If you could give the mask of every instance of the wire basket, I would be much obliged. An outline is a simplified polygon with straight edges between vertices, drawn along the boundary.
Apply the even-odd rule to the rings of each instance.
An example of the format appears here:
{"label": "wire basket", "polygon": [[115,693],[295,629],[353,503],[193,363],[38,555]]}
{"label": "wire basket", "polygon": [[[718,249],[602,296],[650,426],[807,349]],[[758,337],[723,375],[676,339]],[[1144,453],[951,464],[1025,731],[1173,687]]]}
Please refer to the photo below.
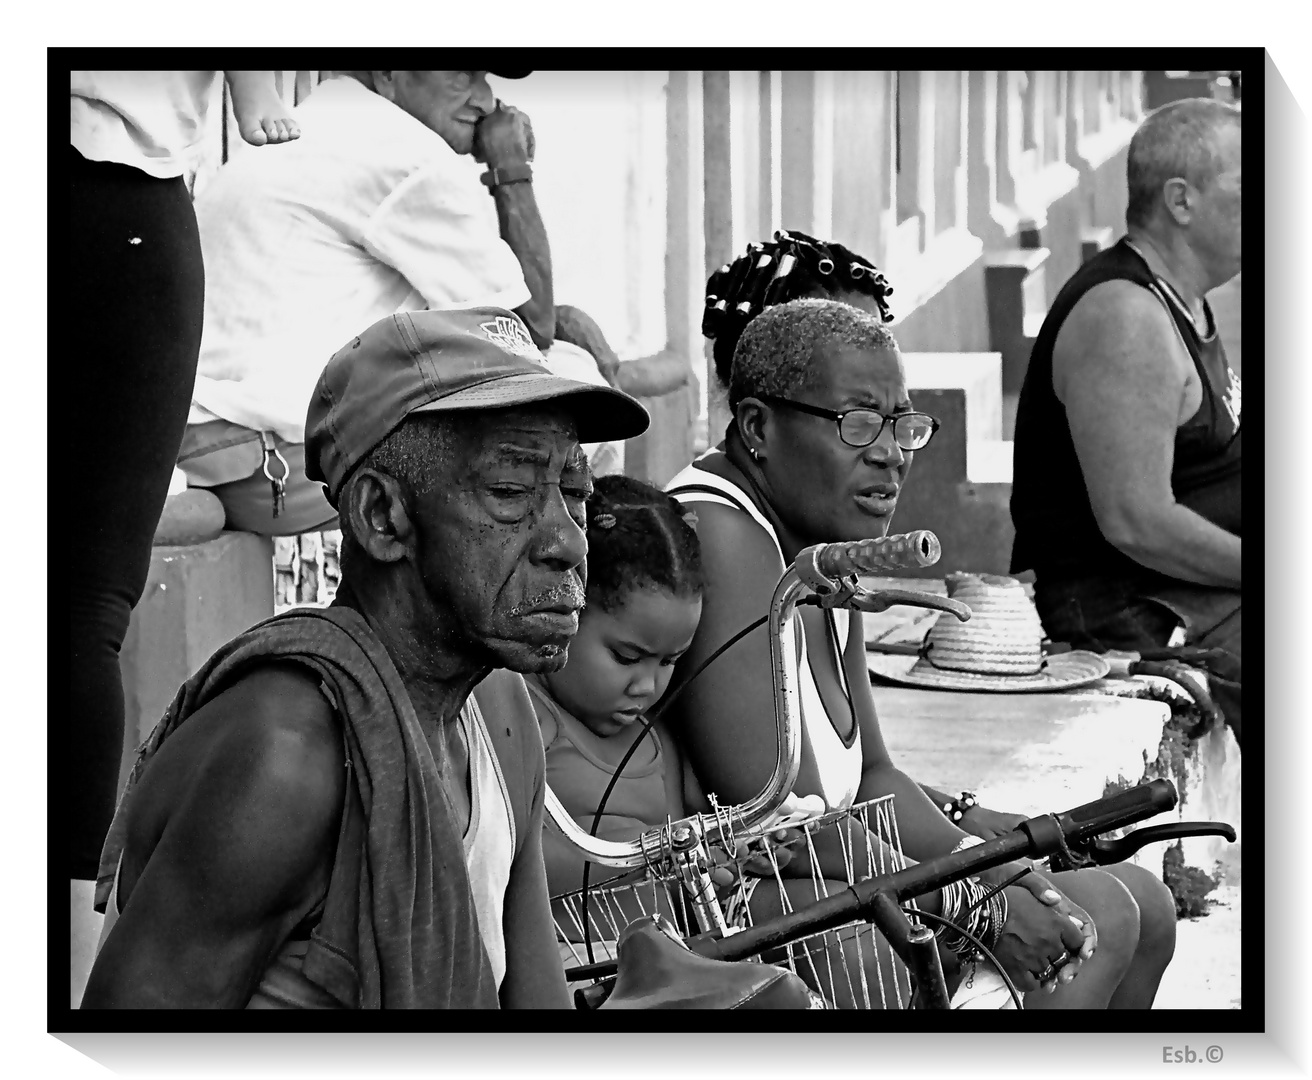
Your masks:
{"label": "wire basket", "polygon": [[[801,821],[782,820],[763,830],[733,832],[729,816],[719,811],[706,818],[718,822],[726,839],[722,861],[735,869],[736,882],[719,893],[720,906],[731,933],[805,906],[868,876],[890,874],[906,866],[891,795]],[[809,936],[754,959],[787,967],[836,1008],[897,1009],[909,1007],[913,990],[909,971],[871,924],[855,923]],[[589,889],[586,925],[581,891],[552,898],[558,941],[567,972],[577,981],[583,967],[616,960],[615,944],[624,928],[637,919],[659,914],[671,919],[684,935],[697,933],[689,899],[677,878],[650,866]],[[761,843],[762,836],[785,826],[803,834],[790,847],[792,859],[780,859],[776,846]],[[841,865],[842,875],[822,873],[822,860],[831,871]]]}

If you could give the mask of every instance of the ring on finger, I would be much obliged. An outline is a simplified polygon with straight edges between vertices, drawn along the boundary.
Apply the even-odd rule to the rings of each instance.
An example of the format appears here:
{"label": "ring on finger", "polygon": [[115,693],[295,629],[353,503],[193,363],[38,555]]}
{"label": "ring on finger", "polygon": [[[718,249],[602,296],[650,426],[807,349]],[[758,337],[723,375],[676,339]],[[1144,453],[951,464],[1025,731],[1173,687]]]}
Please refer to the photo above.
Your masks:
{"label": "ring on finger", "polygon": [[1068,952],[1050,962],[1044,970],[1039,976],[1039,981],[1042,983],[1050,981],[1065,967],[1070,963],[1073,958],[1071,953]]}

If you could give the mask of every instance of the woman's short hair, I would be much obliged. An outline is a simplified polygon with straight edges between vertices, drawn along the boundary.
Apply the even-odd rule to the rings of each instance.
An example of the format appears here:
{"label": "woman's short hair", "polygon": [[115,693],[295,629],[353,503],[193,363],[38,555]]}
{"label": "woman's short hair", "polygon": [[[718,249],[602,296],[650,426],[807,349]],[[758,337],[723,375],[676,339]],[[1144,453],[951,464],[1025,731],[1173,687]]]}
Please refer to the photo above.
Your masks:
{"label": "woman's short hair", "polygon": [[713,341],[713,355],[717,378],[723,387],[730,386],[733,355],[744,328],[765,308],[819,293],[832,295],[849,290],[873,297],[885,322],[893,318],[886,299],[893,291],[883,274],[869,261],[838,243],[827,244],[794,230],[777,231],[773,241],[749,244],[746,253],[717,270],[708,280],[702,334]]}
{"label": "woman's short hair", "polygon": [[729,388],[729,406],[733,412],[744,398],[765,395],[788,397],[812,384],[818,371],[814,359],[818,348],[834,344],[872,351],[897,351],[896,339],[879,318],[850,305],[836,301],[807,298],[769,307],[750,321],[739,338],[733,357]]}

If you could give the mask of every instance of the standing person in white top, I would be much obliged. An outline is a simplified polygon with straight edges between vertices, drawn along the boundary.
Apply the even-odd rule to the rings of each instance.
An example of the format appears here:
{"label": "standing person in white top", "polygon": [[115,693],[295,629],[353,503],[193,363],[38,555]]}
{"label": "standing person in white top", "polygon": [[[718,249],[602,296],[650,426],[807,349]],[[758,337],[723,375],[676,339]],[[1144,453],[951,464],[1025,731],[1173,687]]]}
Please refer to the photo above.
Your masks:
{"label": "standing person in white top", "polygon": [[243,136],[256,145],[284,142],[297,136],[274,89],[273,72],[159,71],[71,71],[70,76],[69,223],[73,244],[71,293],[78,313],[71,376],[63,380],[72,399],[71,434],[74,460],[96,463],[93,480],[78,492],[90,526],[73,567],[70,646],[72,739],[66,798],[70,809],[71,943],[71,996],[75,1005],[82,994],[101,920],[91,905],[99,854],[113,812],[124,731],[124,697],[118,655],[134,608],[146,584],[153,534],[164,504],[187,413],[200,339],[204,278],[196,222],[186,181],[203,137],[208,107],[221,74],[227,76]]}
{"label": "standing person in white top", "polygon": [[[534,135],[527,115],[497,100],[486,77],[521,78],[526,71],[360,71],[332,73],[295,111],[305,134],[285,155],[241,155],[223,166],[196,201],[208,277],[204,335],[189,424],[178,461],[192,486],[210,488],[225,505],[228,527],[270,535],[288,535],[332,526],[337,515],[304,471],[305,412],[315,383],[332,351],[361,328],[398,311],[493,306],[514,309],[543,351],[552,347],[556,332],[550,251],[533,186]],[[486,208],[489,194],[495,204],[495,227]],[[597,365],[576,349],[594,375]],[[481,177],[469,158],[486,166]]]}
{"label": "standing person in white top", "polygon": [[[728,390],[733,420],[722,443],[669,483],[670,492],[695,506],[699,487],[709,505],[697,507],[706,581],[702,622],[681,663],[693,671],[723,642],[765,613],[783,567],[809,544],[884,536],[916,451],[926,447],[937,424],[911,405],[896,341],[882,323],[885,290],[816,289],[855,298],[868,310],[834,299],[773,300],[817,270],[809,264],[792,284],[785,280],[817,246],[807,238],[807,251],[750,251],[740,273],[715,275],[708,287],[708,312],[740,311],[750,320],[735,326],[709,316],[703,329],[730,334],[735,342]],[[1046,877],[1032,872],[1004,890],[1008,906],[994,953],[1021,990],[1031,992],[1026,1007],[1097,1008],[1133,1006],[1146,979],[1155,987],[1169,957],[1141,945],[1139,907],[1122,882],[1099,870]],[[859,613],[846,628],[829,623],[826,613],[808,611],[801,616],[806,662],[802,665],[803,765],[794,790],[840,805],[895,794],[904,852],[915,861],[943,855],[975,841],[946,817],[887,754],[871,694]],[[703,790],[725,803],[741,803],[762,789],[775,762],[770,664],[762,628],[726,652],[688,686],[672,724]],[[846,249],[823,245],[820,277],[832,277]],[[820,850],[822,870],[842,880],[841,852]],[[1022,868],[1013,865],[980,875],[988,885],[1001,884]]]}

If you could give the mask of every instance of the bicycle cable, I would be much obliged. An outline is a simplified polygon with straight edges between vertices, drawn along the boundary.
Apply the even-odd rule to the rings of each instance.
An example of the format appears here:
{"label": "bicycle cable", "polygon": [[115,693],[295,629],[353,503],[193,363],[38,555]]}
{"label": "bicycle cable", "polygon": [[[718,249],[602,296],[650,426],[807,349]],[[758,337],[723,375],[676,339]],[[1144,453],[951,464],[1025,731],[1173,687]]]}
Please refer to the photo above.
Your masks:
{"label": "bicycle cable", "polygon": [[[642,729],[619,762],[600,800],[589,832],[589,836],[596,836],[604,808],[625,767],[646,736],[653,733],[653,726],[679,694],[715,660],[729,648],[768,620],[768,614],[747,625],[718,647],[692,673],[664,695],[662,699],[650,713],[641,714]],[[589,965],[596,964],[591,938],[591,919],[588,901],[591,860],[585,860],[582,878],[581,903],[584,926],[584,943]],[[807,597],[802,602],[812,599]]]}
{"label": "bicycle cable", "polygon": [[995,956],[978,937],[942,916],[916,909],[914,914],[919,918],[927,918],[965,937],[978,949],[1002,978],[1018,1010],[1024,1010],[1023,1002],[1015,985]]}

